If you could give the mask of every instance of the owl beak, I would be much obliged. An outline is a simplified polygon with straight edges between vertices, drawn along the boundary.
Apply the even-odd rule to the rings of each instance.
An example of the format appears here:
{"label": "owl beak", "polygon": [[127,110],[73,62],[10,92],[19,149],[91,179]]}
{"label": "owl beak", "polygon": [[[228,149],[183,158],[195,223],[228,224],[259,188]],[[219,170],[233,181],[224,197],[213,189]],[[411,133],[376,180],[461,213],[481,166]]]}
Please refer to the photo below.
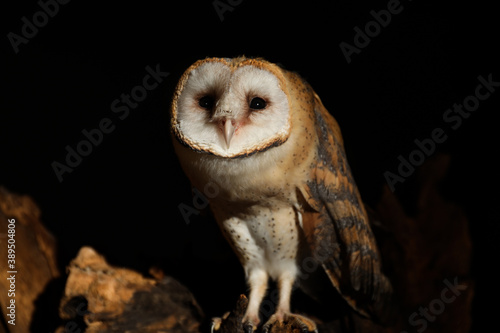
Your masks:
{"label": "owl beak", "polygon": [[229,149],[231,140],[233,136],[235,131],[235,127],[233,125],[232,120],[228,119],[222,121],[224,138],[226,143],[226,149]]}

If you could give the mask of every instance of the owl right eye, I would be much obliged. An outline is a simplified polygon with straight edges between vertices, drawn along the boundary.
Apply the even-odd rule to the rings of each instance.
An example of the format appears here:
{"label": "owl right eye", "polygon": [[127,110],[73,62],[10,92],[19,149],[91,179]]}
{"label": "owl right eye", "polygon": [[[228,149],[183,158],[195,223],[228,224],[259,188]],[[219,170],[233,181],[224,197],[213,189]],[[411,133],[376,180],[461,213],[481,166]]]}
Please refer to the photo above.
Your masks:
{"label": "owl right eye", "polygon": [[208,95],[200,98],[198,102],[199,106],[207,110],[211,110],[214,105],[215,101],[213,97]]}

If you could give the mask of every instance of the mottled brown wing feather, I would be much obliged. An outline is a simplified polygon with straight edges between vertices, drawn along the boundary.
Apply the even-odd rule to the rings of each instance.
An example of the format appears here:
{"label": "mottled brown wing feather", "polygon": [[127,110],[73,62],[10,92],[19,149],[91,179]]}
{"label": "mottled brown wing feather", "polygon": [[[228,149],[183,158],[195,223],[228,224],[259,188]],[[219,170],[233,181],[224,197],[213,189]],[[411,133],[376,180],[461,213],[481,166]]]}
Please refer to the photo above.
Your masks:
{"label": "mottled brown wing feather", "polygon": [[318,136],[317,151],[317,164],[313,167],[310,179],[300,190],[309,208],[304,214],[303,219],[304,231],[314,257],[321,263],[334,286],[348,303],[361,314],[370,317],[384,317],[383,312],[392,292],[391,284],[381,270],[381,264],[375,239],[369,224],[369,220],[347,162],[339,127],[334,119],[323,106],[318,96],[315,96],[315,124]]}

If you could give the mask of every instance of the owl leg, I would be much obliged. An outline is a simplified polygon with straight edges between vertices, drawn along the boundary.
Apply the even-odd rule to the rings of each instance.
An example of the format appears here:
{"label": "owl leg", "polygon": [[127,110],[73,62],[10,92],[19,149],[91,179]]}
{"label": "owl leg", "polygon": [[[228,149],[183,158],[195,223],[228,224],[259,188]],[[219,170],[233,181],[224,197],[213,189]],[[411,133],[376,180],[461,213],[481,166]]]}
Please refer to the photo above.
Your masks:
{"label": "owl leg", "polygon": [[262,333],[268,333],[275,324],[283,325],[283,323],[292,328],[299,328],[303,333],[312,332],[317,332],[316,324],[311,320],[303,316],[296,314],[292,314],[290,311],[290,302],[292,289],[294,281],[294,277],[288,274],[284,274],[278,281],[278,286],[280,293],[279,301],[277,310],[262,327]]}
{"label": "owl leg", "polygon": [[256,330],[258,325],[260,321],[259,316],[259,311],[260,305],[265,295],[267,289],[268,279],[268,274],[264,270],[260,269],[254,269],[249,272],[248,277],[248,283],[250,287],[249,303],[244,317],[243,318],[243,327],[246,333],[251,333]]}

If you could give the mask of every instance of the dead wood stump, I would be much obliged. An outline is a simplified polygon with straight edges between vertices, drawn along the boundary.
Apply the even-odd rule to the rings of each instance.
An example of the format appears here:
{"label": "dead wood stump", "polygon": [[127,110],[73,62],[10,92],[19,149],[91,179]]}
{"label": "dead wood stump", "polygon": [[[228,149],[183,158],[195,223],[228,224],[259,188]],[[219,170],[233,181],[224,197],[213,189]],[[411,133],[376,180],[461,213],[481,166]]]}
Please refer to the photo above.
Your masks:
{"label": "dead wood stump", "polygon": [[198,328],[203,317],[203,313],[187,288],[171,277],[164,277],[159,280],[144,277],[140,274],[132,270],[110,266],[102,256],[89,247],[83,247],[68,268],[69,274],[65,290],[65,294],[61,302],[60,315],[66,322],[64,326],[60,328],[58,332],[63,332],[70,327],[77,327],[83,321],[87,332],[160,332],[185,333],[198,332]]}
{"label": "dead wood stump", "polygon": [[[0,303],[6,332],[29,332],[33,330],[32,323],[36,307],[36,300],[42,294],[49,282],[59,276],[56,260],[56,241],[43,225],[40,220],[41,212],[31,198],[25,195],[17,195],[9,192],[4,188],[0,186],[0,270],[2,278],[0,280]],[[11,304],[15,304],[15,309],[7,309]]]}

